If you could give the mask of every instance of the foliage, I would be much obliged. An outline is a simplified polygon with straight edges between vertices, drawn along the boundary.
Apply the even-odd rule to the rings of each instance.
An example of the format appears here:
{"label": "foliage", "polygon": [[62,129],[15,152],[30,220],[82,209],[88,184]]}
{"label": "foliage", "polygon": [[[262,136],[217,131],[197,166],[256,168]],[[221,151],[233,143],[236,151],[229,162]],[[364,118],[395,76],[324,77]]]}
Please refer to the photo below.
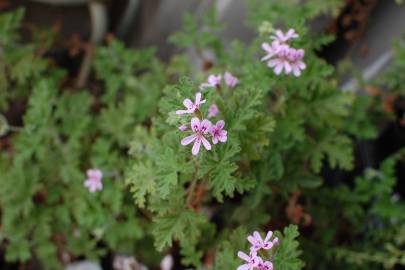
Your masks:
{"label": "foliage", "polygon": [[[28,104],[22,120],[23,127],[13,127],[17,132],[8,137],[13,147],[7,151],[2,151],[0,159],[1,228],[0,237],[3,243],[7,243],[6,260],[25,262],[35,255],[47,268],[60,268],[60,264],[80,256],[98,257],[106,252],[106,248],[120,252],[129,253],[134,251],[145,234],[144,230],[145,222],[139,218],[140,214],[127,194],[123,176],[127,163],[125,159],[128,148],[128,139],[132,134],[132,127],[149,119],[155,112],[160,90],[165,79],[162,73],[162,66],[150,50],[135,52],[127,50],[117,41],[96,51],[95,68],[105,90],[101,93],[91,89],[77,89],[61,88],[61,79],[66,75],[63,71],[51,65],[47,59],[37,53],[39,43],[16,46],[18,39],[17,31],[23,14],[22,10],[0,16],[2,33],[1,44],[4,60],[0,62],[6,72],[2,73],[2,108],[6,109],[21,98]],[[102,168],[104,173],[104,191],[99,194],[90,194],[83,186],[86,168]]]}

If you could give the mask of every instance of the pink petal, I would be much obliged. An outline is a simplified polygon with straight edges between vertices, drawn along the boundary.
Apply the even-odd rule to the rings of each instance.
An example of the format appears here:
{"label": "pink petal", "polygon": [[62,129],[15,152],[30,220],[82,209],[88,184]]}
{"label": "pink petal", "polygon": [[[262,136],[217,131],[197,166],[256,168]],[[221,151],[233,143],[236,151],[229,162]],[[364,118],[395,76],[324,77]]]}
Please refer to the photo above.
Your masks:
{"label": "pink petal", "polygon": [[88,188],[91,186],[92,186],[92,180],[90,179],[86,179],[85,183],[84,181],[84,186]]}
{"label": "pink petal", "polygon": [[212,139],[212,141],[214,145],[218,143],[218,137],[217,136],[213,136]]}
{"label": "pink petal", "polygon": [[260,59],[262,60],[260,61],[266,61],[270,59],[273,55],[272,54],[268,54]]}
{"label": "pink petal", "polygon": [[101,181],[97,181],[94,185],[95,189],[98,190],[102,190],[103,186],[102,182]]}
{"label": "pink petal", "polygon": [[273,270],[273,264],[269,261],[265,261],[264,264],[266,268],[266,270]]}
{"label": "pink petal", "polygon": [[204,119],[201,124],[200,128],[200,132],[201,131],[205,134],[210,131],[212,125],[210,121],[206,119]]}
{"label": "pink petal", "polygon": [[180,115],[185,114],[190,112],[187,110],[177,110],[176,113],[178,115]]}
{"label": "pink petal", "polygon": [[301,70],[297,67],[296,66],[293,70],[293,72],[294,76],[299,77],[301,74]]}
{"label": "pink petal", "polygon": [[188,136],[182,139],[181,142],[182,145],[185,146],[189,144],[195,140],[196,140],[197,136],[194,134],[189,136]]}
{"label": "pink petal", "polygon": [[255,231],[253,234],[254,238],[258,240],[256,241],[262,242],[263,241],[259,233],[260,232]]}
{"label": "pink petal", "polygon": [[97,179],[101,180],[103,174],[102,174],[101,170],[97,169],[95,169],[94,172],[93,176],[96,180]]}
{"label": "pink petal", "polygon": [[189,108],[193,107],[194,103],[193,105],[193,102],[189,99],[188,98],[184,100],[183,103],[184,106],[189,109]]}
{"label": "pink petal", "polygon": [[216,123],[216,127],[220,130],[222,130],[225,125],[225,124],[224,120],[220,120]]}
{"label": "pink petal", "polygon": [[208,118],[213,117],[214,117],[218,114],[219,110],[216,104],[212,104],[208,110]]}
{"label": "pink petal", "polygon": [[266,242],[268,243],[264,243],[262,247],[263,249],[267,250],[272,248],[273,247],[273,243],[271,242]]}
{"label": "pink petal", "polygon": [[225,72],[224,77],[225,82],[227,86],[231,87],[235,87],[236,85],[239,81],[238,79],[229,72]]}
{"label": "pink petal", "polygon": [[292,68],[289,62],[285,61],[284,64],[285,73],[288,74],[292,71]]}
{"label": "pink petal", "polygon": [[201,139],[197,137],[197,139],[196,139],[192,148],[192,153],[193,155],[197,155],[199,152],[201,144]]}
{"label": "pink petal", "polygon": [[250,234],[247,238],[247,239],[252,245],[256,245],[257,243],[256,239],[252,236]]}
{"label": "pink petal", "polygon": [[244,265],[240,265],[237,269],[238,270],[247,270],[251,269],[251,266],[248,264],[242,264]]}
{"label": "pink petal", "polygon": [[237,254],[239,258],[240,258],[248,262],[249,262],[251,258],[248,255],[241,251],[240,250]]}
{"label": "pink petal", "polygon": [[195,104],[200,104],[202,94],[199,92],[197,92],[195,98]]}
{"label": "pink petal", "polygon": [[227,140],[227,137],[226,132],[223,136],[222,134],[218,137],[219,141],[224,142],[228,141]]}
{"label": "pink petal", "polygon": [[280,62],[280,60],[278,59],[275,59],[268,61],[267,66],[271,68],[279,64]]}
{"label": "pink petal", "polygon": [[210,75],[208,78],[208,83],[213,86],[215,87],[215,86],[219,85],[222,77],[221,75],[214,76],[216,75]]}
{"label": "pink petal", "polygon": [[196,132],[200,130],[200,120],[196,117],[195,117],[191,119],[191,127],[194,132]]}
{"label": "pink petal", "polygon": [[272,236],[273,234],[273,232],[272,231],[268,231],[268,232],[264,240],[264,242],[268,242]]}
{"label": "pink petal", "polygon": [[280,74],[282,70],[284,65],[283,64],[280,60],[279,62],[276,66],[274,70],[275,74],[278,75]]}
{"label": "pink petal", "polygon": [[[172,269],[174,264],[174,260],[172,256],[170,255],[166,255],[161,261],[160,266],[161,270],[170,270]],[[131,267],[130,267],[131,269],[133,268]]]}
{"label": "pink petal", "polygon": [[198,108],[194,106],[190,108],[187,110],[188,115],[189,114],[195,113],[193,112]]}
{"label": "pink petal", "polygon": [[211,145],[208,140],[204,137],[201,137],[202,142],[206,150],[209,150],[207,151],[211,150]]}
{"label": "pink petal", "polygon": [[95,170],[91,169],[88,169],[86,172],[86,173],[89,178],[93,178],[95,173]]}
{"label": "pink petal", "polygon": [[272,53],[272,47],[267,43],[265,42],[261,44],[262,49],[266,51],[267,52]]}
{"label": "pink petal", "polygon": [[287,39],[291,39],[300,37],[297,35],[299,34],[296,34],[294,29],[289,29],[286,36],[287,36]]}
{"label": "pink petal", "polygon": [[189,128],[188,127],[187,125],[181,125],[179,128],[179,130],[184,132],[185,131]]}
{"label": "pink petal", "polygon": [[275,33],[278,38],[282,41],[286,41],[284,40],[285,38],[283,32],[281,30],[277,30]]}

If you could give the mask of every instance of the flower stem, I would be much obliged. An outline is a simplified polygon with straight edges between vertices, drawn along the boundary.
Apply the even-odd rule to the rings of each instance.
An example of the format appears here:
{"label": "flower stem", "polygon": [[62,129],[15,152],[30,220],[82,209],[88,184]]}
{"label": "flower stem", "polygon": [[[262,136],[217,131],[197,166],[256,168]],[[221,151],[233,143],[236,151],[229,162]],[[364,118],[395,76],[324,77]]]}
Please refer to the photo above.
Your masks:
{"label": "flower stem", "polygon": [[197,109],[195,112],[195,114],[201,121],[202,119],[202,115],[201,111]]}
{"label": "flower stem", "polygon": [[191,183],[187,190],[188,196],[187,194],[186,205],[191,208],[192,208],[191,202],[192,204],[192,199],[197,182],[198,178],[197,177],[199,169],[199,166],[196,162],[196,168],[193,174]]}

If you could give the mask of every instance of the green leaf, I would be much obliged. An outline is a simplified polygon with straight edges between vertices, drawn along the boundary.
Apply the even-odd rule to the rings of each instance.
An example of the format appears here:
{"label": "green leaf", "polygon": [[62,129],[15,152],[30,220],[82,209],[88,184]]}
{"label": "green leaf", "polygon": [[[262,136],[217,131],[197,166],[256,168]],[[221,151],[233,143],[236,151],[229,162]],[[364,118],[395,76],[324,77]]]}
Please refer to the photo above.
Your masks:
{"label": "green leaf", "polygon": [[181,242],[194,243],[198,238],[201,234],[199,227],[206,222],[206,218],[202,215],[188,209],[182,208],[184,209],[173,209],[173,212],[168,212],[159,216],[154,219],[154,226],[152,232],[155,238],[155,245],[158,250],[161,251],[166,247],[170,247],[173,240],[178,240]]}
{"label": "green leaf", "polygon": [[229,269],[236,269],[240,265],[242,261],[237,257],[237,252],[240,250],[245,250],[247,247],[246,235],[247,235],[245,228],[239,227],[230,234],[228,239],[224,241],[219,245],[219,249],[215,259],[214,270]]}
{"label": "green leaf", "polygon": [[283,234],[284,236],[279,240],[280,244],[277,248],[276,254],[274,260],[275,269],[284,270],[298,270],[303,268],[305,264],[300,258],[302,252],[299,248],[299,242],[295,239],[299,236],[298,227],[295,225],[290,225],[284,229]]}
{"label": "green leaf", "polygon": [[0,16],[0,46],[9,45],[13,44],[15,42],[19,39],[19,35],[18,30],[20,26],[25,13],[23,8],[20,8],[12,12],[6,13],[5,13]]}
{"label": "green leaf", "polygon": [[218,155],[213,155],[207,158],[206,162],[201,167],[201,174],[205,174],[209,175],[209,187],[212,191],[212,193],[218,201],[222,202],[224,194],[232,198],[236,190],[241,193],[254,187],[254,181],[248,179],[236,177],[235,174],[238,167],[234,161],[241,148],[230,138],[225,145],[221,145]]}
{"label": "green leaf", "polygon": [[141,208],[145,207],[146,196],[149,194],[153,195],[155,193],[156,185],[155,183],[156,179],[154,168],[149,160],[145,162],[141,162],[135,163],[130,171],[127,175],[125,180],[127,185],[129,185],[131,191],[135,200],[136,204]]}
{"label": "green leaf", "polygon": [[322,166],[322,162],[326,156],[328,160],[329,164],[332,168],[338,167],[349,170],[353,167],[353,156],[352,141],[348,137],[328,132],[322,139],[318,141],[312,146],[312,150],[310,153],[311,163],[311,167],[315,172],[319,172]]}

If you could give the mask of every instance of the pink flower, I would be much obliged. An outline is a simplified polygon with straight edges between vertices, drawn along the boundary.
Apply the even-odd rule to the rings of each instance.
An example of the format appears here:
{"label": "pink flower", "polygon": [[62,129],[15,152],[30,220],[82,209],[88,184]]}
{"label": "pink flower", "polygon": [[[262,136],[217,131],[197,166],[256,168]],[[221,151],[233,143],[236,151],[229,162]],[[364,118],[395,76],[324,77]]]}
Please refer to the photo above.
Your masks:
{"label": "pink flower", "polygon": [[92,193],[97,191],[98,190],[102,190],[103,186],[102,181],[102,172],[98,169],[90,169],[86,171],[88,179],[84,182],[84,186]]}
{"label": "pink flower", "polygon": [[272,38],[275,40],[279,41],[281,43],[286,43],[288,40],[298,38],[299,36],[295,31],[294,29],[289,29],[287,33],[285,34],[280,30],[276,30],[275,34]]}
{"label": "pink flower", "polygon": [[252,245],[251,248],[252,251],[257,251],[261,249],[265,249],[266,250],[270,249],[279,242],[277,237],[270,241],[271,236],[272,238],[273,232],[271,231],[269,231],[266,236],[264,240],[263,240],[260,235],[256,230],[253,234],[253,235],[248,236],[247,239],[251,244]]}
{"label": "pink flower", "polygon": [[222,129],[225,125],[225,123],[222,119],[215,124],[216,125],[211,125],[210,133],[211,133],[213,145],[218,143],[218,141],[222,142],[226,142],[227,140],[227,131]]}
{"label": "pink flower", "polygon": [[211,87],[215,88],[220,86],[221,82],[221,78],[222,78],[220,74],[216,76],[214,75],[209,75],[209,76],[206,83],[202,83],[200,86],[200,90]]}
{"label": "pink flower", "polygon": [[303,59],[305,53],[303,49],[297,49],[291,48],[287,56],[290,62],[291,67],[293,74],[297,77],[299,77],[301,74],[301,70],[304,70],[306,67],[305,63],[301,60]]}
{"label": "pink flower", "polygon": [[188,109],[186,110],[178,110],[177,109],[176,114],[180,115],[183,114],[190,114],[194,113],[194,111],[199,109],[201,105],[202,104],[206,102],[206,100],[201,100],[202,94],[199,92],[197,92],[195,97],[195,101],[194,103],[189,99],[188,98],[183,101],[183,105]]}
{"label": "pink flower", "polygon": [[276,75],[280,75],[284,68],[285,74],[289,74],[292,70],[291,64],[290,64],[288,56],[290,51],[290,47],[287,45],[279,45],[275,58],[271,59],[269,59],[267,63],[268,67],[273,68]]}
{"label": "pink flower", "polygon": [[216,104],[212,104],[208,110],[208,118],[215,117],[219,112],[219,110]]}
{"label": "pink flower", "polygon": [[301,75],[301,71],[306,68],[305,64],[302,60],[304,56],[304,49],[297,49],[290,47],[287,43],[288,40],[293,39],[298,37],[298,35],[294,29],[290,29],[286,34],[279,30],[275,31],[275,36],[272,37],[274,40],[270,46],[268,43],[262,43],[262,49],[266,51],[267,54],[260,60],[267,61],[268,67],[273,68],[276,75],[282,74],[283,70],[286,75],[290,74],[291,72],[297,77]]}
{"label": "pink flower", "polygon": [[139,268],[139,267],[138,263],[135,258],[131,256],[130,257],[124,256],[120,256],[118,255],[114,257],[113,264],[113,268],[116,270],[129,270]]}
{"label": "pink flower", "polygon": [[179,128],[179,130],[184,132],[184,131],[188,130],[188,126],[186,125],[181,125]]}
{"label": "pink flower", "polygon": [[172,269],[174,264],[174,260],[172,256],[173,255],[166,255],[161,261],[160,266],[161,270],[170,270]]}
{"label": "pink flower", "polygon": [[232,88],[233,88],[238,84],[239,80],[229,72],[225,72],[224,74],[224,78],[226,85]]}
{"label": "pink flower", "polygon": [[209,120],[205,119],[201,122],[198,118],[195,117],[191,119],[191,126],[192,130],[195,134],[189,136],[185,138],[181,141],[181,144],[185,146],[191,143],[191,142],[195,142],[192,148],[192,154],[196,156],[199,152],[201,144],[202,143],[206,149],[207,151],[211,150],[211,145],[208,141],[208,140],[203,136],[209,132],[211,126],[211,122]]}
{"label": "pink flower", "polygon": [[259,263],[263,260],[259,257],[258,257],[256,252],[251,252],[250,255],[248,255],[241,251],[238,252],[238,257],[246,261],[246,263],[241,265],[236,269],[239,270],[252,270],[256,267],[258,267]]}

